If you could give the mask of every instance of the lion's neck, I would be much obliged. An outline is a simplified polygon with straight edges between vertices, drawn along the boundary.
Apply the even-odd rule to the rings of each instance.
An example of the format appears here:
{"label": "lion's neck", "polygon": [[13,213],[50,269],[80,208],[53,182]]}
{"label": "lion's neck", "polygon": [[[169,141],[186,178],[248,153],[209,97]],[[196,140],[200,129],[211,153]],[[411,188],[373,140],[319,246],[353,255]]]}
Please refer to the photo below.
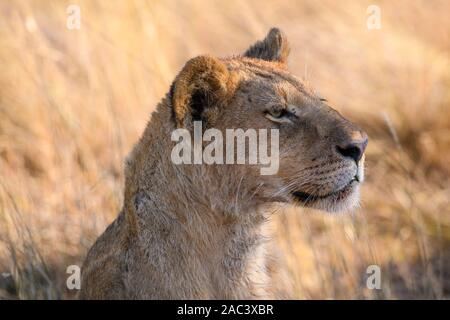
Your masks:
{"label": "lion's neck", "polygon": [[[265,249],[267,208],[256,200],[254,196],[255,189],[238,178],[228,174],[220,168],[196,166],[177,166],[170,162],[170,152],[166,146],[171,146],[169,130],[160,129],[157,124],[153,123],[147,129],[146,140],[141,140],[131,155],[127,168],[125,200],[125,208],[129,207],[127,214],[135,214],[136,229],[144,244],[148,256],[153,256],[154,251],[167,252],[181,255],[177,258],[159,259],[160,267],[165,272],[171,272],[175,282],[180,273],[186,274],[186,281],[192,281],[191,289],[205,295],[210,298],[240,298],[265,297],[265,287],[267,277],[265,273]],[[148,234],[152,234],[156,242],[147,242]],[[162,115],[158,114],[153,121],[157,122]]]}

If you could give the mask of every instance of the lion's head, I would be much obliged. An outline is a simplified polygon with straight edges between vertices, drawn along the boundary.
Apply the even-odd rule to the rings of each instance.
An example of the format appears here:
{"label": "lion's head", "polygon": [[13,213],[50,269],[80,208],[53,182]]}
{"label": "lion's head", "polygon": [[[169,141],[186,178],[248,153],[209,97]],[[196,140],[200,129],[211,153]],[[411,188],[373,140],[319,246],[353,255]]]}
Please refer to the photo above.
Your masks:
{"label": "lion's head", "polygon": [[231,58],[221,59],[208,56],[200,56],[189,61],[177,77],[171,89],[170,98],[173,111],[173,118],[178,128],[187,128],[192,131],[194,121],[202,121],[203,129],[216,128],[225,134],[225,130],[230,128],[255,129],[279,129],[279,171],[273,175],[259,175],[258,166],[232,166],[228,174],[243,174],[246,179],[255,181],[255,196],[268,202],[289,202],[328,211],[337,211],[354,207],[359,201],[359,186],[364,177],[364,153],[368,140],[366,133],[357,126],[344,118],[327,104],[326,100],[318,96],[301,81],[287,70],[286,62],[289,52],[289,46],[285,37],[279,30],[274,28],[268,34],[265,39],[254,44],[243,55]]}

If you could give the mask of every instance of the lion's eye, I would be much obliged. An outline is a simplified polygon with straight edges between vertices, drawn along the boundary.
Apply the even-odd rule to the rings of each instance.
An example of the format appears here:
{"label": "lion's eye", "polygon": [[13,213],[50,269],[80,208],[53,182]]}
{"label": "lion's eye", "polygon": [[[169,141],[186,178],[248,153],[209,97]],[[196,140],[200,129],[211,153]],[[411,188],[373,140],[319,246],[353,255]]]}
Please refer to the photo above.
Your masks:
{"label": "lion's eye", "polygon": [[287,111],[283,108],[278,106],[276,107],[271,108],[268,112],[273,118],[280,118],[286,115],[287,113]]}
{"label": "lion's eye", "polygon": [[270,120],[279,123],[291,123],[291,116],[290,118],[291,113],[287,110],[281,106],[275,106],[266,111],[265,116]]}

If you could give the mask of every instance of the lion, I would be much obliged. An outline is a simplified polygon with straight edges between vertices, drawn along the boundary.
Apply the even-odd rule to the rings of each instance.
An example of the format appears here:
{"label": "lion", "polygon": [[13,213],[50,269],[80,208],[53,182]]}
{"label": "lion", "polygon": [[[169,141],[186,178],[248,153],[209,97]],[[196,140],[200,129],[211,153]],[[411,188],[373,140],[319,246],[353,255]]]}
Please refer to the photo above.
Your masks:
{"label": "lion", "polygon": [[[367,134],[355,124],[345,119],[301,80],[290,73],[287,68],[289,45],[285,35],[278,28],[272,28],[264,39],[255,43],[242,55],[226,58],[220,58],[204,55],[189,60],[176,77],[169,91],[156,108],[144,132],[125,162],[125,187],[123,208],[115,220],[98,239],[88,253],[82,269],[80,299],[266,299],[289,297],[276,278],[276,259],[272,257],[267,224],[276,206],[284,203],[332,212],[348,210],[358,205],[360,186],[364,178],[364,152],[368,142]],[[214,128],[222,132],[229,128],[277,129],[279,133],[279,167],[276,174],[260,175],[260,165],[232,164],[174,164],[171,160],[171,153],[175,143],[171,138],[171,133],[180,127],[192,132],[194,121],[201,121],[205,128]]]}

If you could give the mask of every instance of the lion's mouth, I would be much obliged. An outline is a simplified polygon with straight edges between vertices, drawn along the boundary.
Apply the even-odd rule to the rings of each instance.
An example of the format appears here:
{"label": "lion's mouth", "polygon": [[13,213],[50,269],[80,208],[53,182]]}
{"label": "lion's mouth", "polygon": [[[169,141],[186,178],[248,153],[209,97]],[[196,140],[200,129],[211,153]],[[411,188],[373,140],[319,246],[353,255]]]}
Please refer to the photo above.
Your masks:
{"label": "lion's mouth", "polygon": [[292,193],[292,194],[297,201],[304,203],[310,203],[331,198],[336,201],[344,200],[348,196],[352,193],[355,185],[359,183],[358,179],[355,177],[346,185],[342,188],[338,190],[325,195],[317,195],[304,192],[300,191],[296,191]]}

